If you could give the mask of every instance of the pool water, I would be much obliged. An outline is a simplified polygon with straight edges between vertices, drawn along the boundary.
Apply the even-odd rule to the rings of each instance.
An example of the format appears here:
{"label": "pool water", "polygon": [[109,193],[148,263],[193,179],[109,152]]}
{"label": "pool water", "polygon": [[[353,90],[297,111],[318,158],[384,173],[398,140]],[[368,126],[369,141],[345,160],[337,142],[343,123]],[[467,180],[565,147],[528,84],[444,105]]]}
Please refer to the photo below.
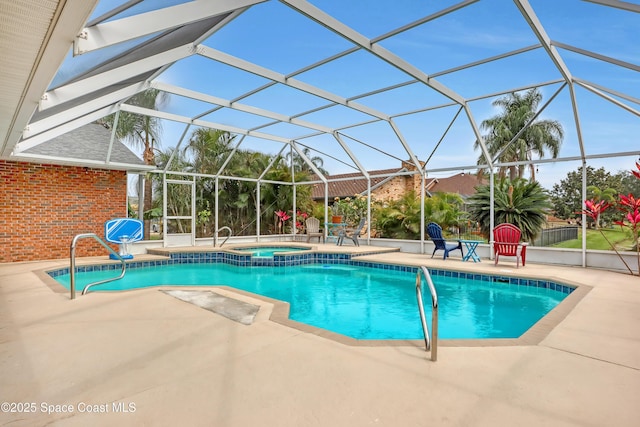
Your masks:
{"label": "pool water", "polygon": [[254,257],[268,258],[272,258],[275,253],[286,252],[293,252],[309,250],[308,248],[292,247],[256,247],[252,248],[234,248],[235,251],[244,252],[248,252]]}
{"label": "pool water", "polygon": [[[209,264],[203,263],[129,269],[123,279],[96,286],[92,290],[121,290],[162,285],[226,285],[290,303],[290,318],[308,324],[358,339],[422,339],[422,332],[415,292],[415,273],[339,264],[317,264],[280,268],[271,267],[249,268],[220,263]],[[448,339],[518,338],[568,295],[552,289],[462,278],[433,276],[439,299],[439,337]],[[115,270],[76,273],[76,285],[79,290],[90,282],[113,277]],[[430,320],[431,312],[430,295],[425,296],[425,314]],[[59,282],[69,288],[69,274],[56,277]]]}

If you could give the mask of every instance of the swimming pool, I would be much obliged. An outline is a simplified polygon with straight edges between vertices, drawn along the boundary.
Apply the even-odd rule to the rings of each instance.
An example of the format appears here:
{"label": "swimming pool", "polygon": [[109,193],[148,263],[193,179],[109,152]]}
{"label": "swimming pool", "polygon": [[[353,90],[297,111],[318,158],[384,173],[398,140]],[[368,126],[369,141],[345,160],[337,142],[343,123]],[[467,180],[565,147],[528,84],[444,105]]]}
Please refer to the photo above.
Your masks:
{"label": "swimming pool", "polygon": [[[290,303],[290,319],[358,339],[422,339],[422,331],[415,296],[415,268],[349,261],[338,263],[316,262],[303,265],[284,267],[245,267],[223,263],[179,263],[130,268],[123,279],[98,286],[91,290],[120,290],[165,285],[181,285],[196,286],[225,285]],[[518,338],[573,291],[573,287],[548,281],[491,276],[430,269],[439,297],[439,337],[449,339]],[[76,274],[76,284],[81,290],[86,283],[114,276],[114,269],[80,272]],[[68,270],[52,274],[56,280],[69,288]],[[425,303],[426,315],[430,316],[430,303]]]}
{"label": "swimming pool", "polygon": [[285,253],[303,251],[308,251],[310,248],[302,247],[268,247],[264,246],[266,247],[233,248],[234,251],[250,253],[254,257],[267,258],[271,258],[277,253]]}

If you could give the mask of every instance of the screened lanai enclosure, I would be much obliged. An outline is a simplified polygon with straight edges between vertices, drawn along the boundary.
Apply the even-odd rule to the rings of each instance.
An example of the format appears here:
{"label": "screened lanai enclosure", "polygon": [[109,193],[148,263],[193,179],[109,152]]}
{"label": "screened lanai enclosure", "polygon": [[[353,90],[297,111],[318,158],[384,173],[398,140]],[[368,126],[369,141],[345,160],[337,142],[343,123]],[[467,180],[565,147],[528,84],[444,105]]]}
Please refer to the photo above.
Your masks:
{"label": "screened lanai enclosure", "polygon": [[[2,1],[7,22],[30,15],[33,28],[3,27],[2,130],[0,153],[3,159],[128,170],[131,215],[151,217],[147,231],[163,233],[165,244],[193,244],[197,238],[212,238],[226,226],[235,235],[294,234],[300,232],[292,219],[286,229],[275,212],[301,213],[329,218],[334,195],[333,184],[358,181],[366,202],[363,212],[370,220],[372,192],[393,177],[411,177],[419,190],[414,195],[421,203],[421,240],[425,239],[424,201],[432,196],[426,183],[458,174],[480,174],[491,187],[492,214],[494,178],[506,176],[536,180],[549,189],[571,171],[581,170],[581,200],[587,199],[587,166],[615,171],[633,168],[640,154],[640,3],[611,0],[468,0],[464,1],[204,0],[76,0],[42,2]],[[103,151],[70,146],[73,157],[45,147],[76,129],[97,124],[109,130],[111,136]],[[145,164],[139,164],[116,156],[117,140],[127,144]]]}

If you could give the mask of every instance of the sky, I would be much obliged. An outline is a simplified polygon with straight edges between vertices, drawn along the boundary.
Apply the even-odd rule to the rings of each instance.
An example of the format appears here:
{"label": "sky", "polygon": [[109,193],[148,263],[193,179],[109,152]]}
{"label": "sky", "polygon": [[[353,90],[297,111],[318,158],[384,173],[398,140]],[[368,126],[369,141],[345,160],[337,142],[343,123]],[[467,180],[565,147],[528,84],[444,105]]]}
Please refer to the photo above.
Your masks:
{"label": "sky", "polygon": [[[385,121],[374,121],[371,115],[338,105],[303,115],[300,119],[339,131],[350,150],[367,170],[395,168],[408,156],[403,143],[422,161],[429,159],[428,169],[452,169],[433,173],[429,176],[450,176],[476,164],[480,152],[473,149],[475,138],[468,115],[444,96],[422,83],[409,84],[414,78],[368,51],[360,50],[292,77],[296,80],[355,102],[391,117],[396,129]],[[512,0],[483,0],[380,41],[379,45],[466,100],[472,117],[477,124],[499,112],[492,104],[500,95],[478,99],[484,96],[560,79],[562,75],[541,47],[514,56],[451,72],[457,67],[537,44],[538,40]],[[628,106],[626,110],[576,84],[574,92],[586,155],[633,151],[640,154],[640,14],[579,0],[529,0],[532,8],[574,79],[603,87],[617,95],[608,95]],[[354,44],[278,1],[269,1],[253,6],[203,42],[204,46],[287,76],[304,67],[352,48]],[[288,116],[326,106],[329,101],[279,83],[250,96],[246,95],[270,80],[197,55],[179,61],[158,77],[159,81],[226,99]],[[398,0],[394,1],[354,0],[312,0],[312,4],[370,40],[458,3],[454,1]],[[270,125],[271,119],[225,108],[203,116],[204,120],[245,129],[252,129],[296,141],[324,159],[324,168],[333,174],[355,172],[354,163],[331,135],[310,136],[316,131],[290,123]],[[542,86],[543,104],[555,97],[538,118],[560,121],[565,133],[559,158],[581,155],[570,89],[556,83]],[[540,163],[536,177],[546,189],[582,165],[578,162]],[[209,104],[174,95],[162,110],[194,118],[213,107]],[[614,172],[631,169],[639,155],[588,161],[590,165]],[[186,125],[162,119],[162,149],[176,145]],[[249,136],[244,138],[241,148],[277,154],[283,143]],[[180,3],[176,0],[145,0],[128,13]],[[623,68],[567,49],[567,45],[615,59]],[[125,0],[103,0],[92,16],[96,17]],[[61,76],[67,76],[83,62],[80,58],[61,70]],[[395,85],[402,85],[392,91],[359,97],[372,91]],[[123,47],[83,60],[88,64]],[[403,114],[426,108],[430,110],[411,114]]]}

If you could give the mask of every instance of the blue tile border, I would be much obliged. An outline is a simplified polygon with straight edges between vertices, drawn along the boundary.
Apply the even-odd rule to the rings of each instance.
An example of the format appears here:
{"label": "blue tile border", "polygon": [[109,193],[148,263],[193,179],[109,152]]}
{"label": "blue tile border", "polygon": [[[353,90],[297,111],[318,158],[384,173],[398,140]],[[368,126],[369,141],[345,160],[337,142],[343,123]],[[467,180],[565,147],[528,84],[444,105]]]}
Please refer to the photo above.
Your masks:
{"label": "blue tile border", "polygon": [[[187,264],[208,263],[215,264],[222,263],[242,267],[287,267],[314,264],[338,264],[379,269],[402,272],[416,273],[420,267],[353,260],[351,254],[343,253],[309,253],[289,255],[276,255],[272,258],[255,257],[220,251],[218,252],[193,252],[171,253],[169,258],[164,260],[142,261],[135,261],[127,262],[127,269],[152,268],[178,264]],[[547,280],[483,274],[471,272],[465,272],[428,268],[430,275],[451,278],[467,279],[476,281],[491,282],[497,285],[515,285],[551,289],[568,295],[577,288],[574,286]],[[90,265],[76,267],[76,272],[87,272],[113,270],[120,269],[120,263],[108,263],[110,264]],[[69,267],[57,269],[45,272],[54,279],[59,276],[69,274]]]}

